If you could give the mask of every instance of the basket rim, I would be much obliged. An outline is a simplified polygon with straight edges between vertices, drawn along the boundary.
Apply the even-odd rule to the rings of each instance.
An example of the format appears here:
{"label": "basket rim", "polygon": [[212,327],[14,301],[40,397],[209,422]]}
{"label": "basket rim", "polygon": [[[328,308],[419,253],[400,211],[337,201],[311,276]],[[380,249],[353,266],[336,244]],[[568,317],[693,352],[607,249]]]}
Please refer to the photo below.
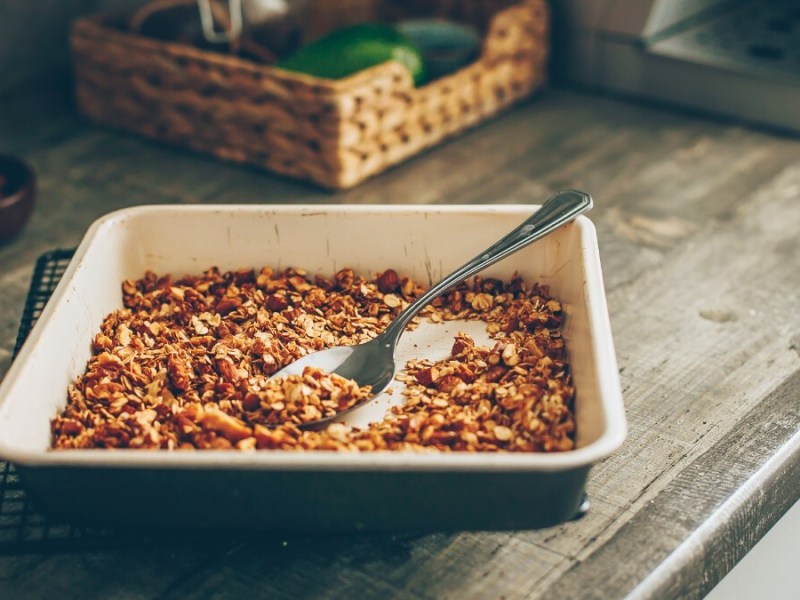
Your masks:
{"label": "basket rim", "polygon": [[[290,85],[298,85],[308,88],[314,88],[315,93],[326,92],[336,94],[354,89],[381,75],[394,77],[400,89],[421,90],[439,82],[441,79],[430,81],[419,87],[415,86],[410,72],[399,61],[389,60],[339,79],[329,79],[282,69],[273,65],[263,64],[234,55],[219,53],[181,43],[150,38],[133,32],[108,26],[107,21],[112,14],[106,11],[100,11],[95,13],[75,19],[71,26],[71,40],[80,35],[89,35],[101,37],[113,36],[119,41],[123,41],[132,47],[165,53],[174,57],[188,59],[220,67],[231,68],[248,72],[258,78],[266,75]],[[487,40],[495,36],[498,22],[508,11],[516,11],[534,3],[532,0],[519,0],[514,4],[498,11],[491,17],[481,42],[481,51],[476,60],[461,69],[468,69],[487,59]]]}

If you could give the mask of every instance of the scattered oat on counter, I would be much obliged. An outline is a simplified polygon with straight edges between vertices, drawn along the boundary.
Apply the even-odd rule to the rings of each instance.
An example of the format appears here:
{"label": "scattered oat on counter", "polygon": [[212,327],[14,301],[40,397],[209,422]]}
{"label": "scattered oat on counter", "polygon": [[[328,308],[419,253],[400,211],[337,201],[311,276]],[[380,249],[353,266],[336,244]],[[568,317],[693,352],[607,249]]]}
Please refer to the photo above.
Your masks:
{"label": "scattered oat on counter", "polygon": [[449,358],[435,362],[424,359],[410,361],[396,378],[406,384],[404,405],[393,408],[383,420],[361,430],[336,422],[321,431],[305,431],[299,426],[362,402],[371,392],[348,380],[313,369],[289,378],[269,379],[274,372],[306,353],[339,344],[355,344],[373,338],[389,324],[396,314],[422,293],[425,288],[389,269],[370,282],[345,268],[331,278],[312,276],[299,269],[224,272],[213,267],[200,277],[170,278],[148,273],[141,279],[122,283],[124,307],[107,316],[92,343],[93,354],[84,373],[69,387],[67,408],[51,422],[54,449],[87,448],[216,449],[500,451],[562,451],[574,448],[573,388],[560,331],[562,306],[542,287],[529,287],[518,277],[509,282],[476,277],[433,302],[421,315],[435,322],[459,319],[483,320],[495,342],[492,347],[478,347],[468,335],[457,335]]}

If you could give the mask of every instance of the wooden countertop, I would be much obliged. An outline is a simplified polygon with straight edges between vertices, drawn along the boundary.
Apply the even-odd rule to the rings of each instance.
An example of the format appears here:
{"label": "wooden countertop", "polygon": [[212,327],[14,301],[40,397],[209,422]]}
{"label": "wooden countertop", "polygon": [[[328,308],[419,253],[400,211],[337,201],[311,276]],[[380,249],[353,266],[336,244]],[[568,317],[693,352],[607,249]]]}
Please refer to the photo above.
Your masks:
{"label": "wooden countertop", "polygon": [[524,598],[702,597],[800,496],[800,140],[729,124],[574,92],[551,90],[536,99],[349,192],[336,194],[90,126],[67,109],[59,95],[21,94],[0,103],[0,152],[18,153],[30,161],[39,175],[38,205],[28,228],[0,251],[0,375],[7,369],[34,262],[41,253],[56,247],[73,247],[94,218],[112,210],[140,203],[538,203],[556,188],[574,187],[592,192],[597,205],[589,216],[596,224],[629,424],[629,437],[621,450],[592,470],[586,490],[592,506],[583,519],[541,531],[319,537],[265,535],[257,541],[86,547],[76,543],[74,552],[47,552],[33,544],[0,558],[0,587],[6,597],[157,598]]}

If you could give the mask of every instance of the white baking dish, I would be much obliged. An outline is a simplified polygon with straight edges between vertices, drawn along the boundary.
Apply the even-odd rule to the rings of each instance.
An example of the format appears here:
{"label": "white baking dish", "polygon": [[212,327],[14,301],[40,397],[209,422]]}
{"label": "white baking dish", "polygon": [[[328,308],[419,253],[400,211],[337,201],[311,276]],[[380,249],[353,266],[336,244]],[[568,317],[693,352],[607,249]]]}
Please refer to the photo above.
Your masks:
{"label": "white baking dish", "polygon": [[[554,524],[574,516],[581,502],[584,484],[591,465],[614,451],[624,440],[626,427],[594,228],[584,216],[487,270],[487,274],[508,279],[517,271],[527,280],[548,284],[567,312],[564,333],[576,388],[577,449],[563,453],[542,454],[261,452],[101,450],[50,451],[50,421],[65,404],[67,384],[83,370],[90,353],[90,341],[105,315],[121,306],[120,282],[150,270],[177,275],[200,272],[214,264],[222,269],[295,266],[327,274],[346,266],[369,276],[390,267],[422,281],[436,280],[512,229],[536,208],[528,206],[146,206],[113,212],[92,224],[52,297],[0,387],[0,456],[14,463],[39,507],[55,517],[90,522],[131,524],[144,523],[183,527],[331,530],[528,528]],[[417,332],[418,351],[435,354],[452,343],[452,331],[432,324]],[[378,401],[350,417],[356,423],[366,422],[386,409],[386,401]]]}

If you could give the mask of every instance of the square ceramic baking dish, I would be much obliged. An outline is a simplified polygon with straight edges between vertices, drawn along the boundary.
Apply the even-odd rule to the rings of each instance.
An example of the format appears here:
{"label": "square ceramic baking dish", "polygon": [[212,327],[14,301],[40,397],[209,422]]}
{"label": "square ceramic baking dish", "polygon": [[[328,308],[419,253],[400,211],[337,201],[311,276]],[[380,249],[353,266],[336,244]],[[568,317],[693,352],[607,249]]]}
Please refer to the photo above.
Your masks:
{"label": "square ceramic baking dish", "polygon": [[[90,341],[105,316],[121,306],[121,282],[150,270],[177,275],[201,272],[214,264],[221,269],[300,266],[311,272],[331,274],[346,265],[370,277],[390,267],[424,282],[436,281],[512,229],[536,208],[529,206],[144,206],[111,213],[92,225],[0,388],[0,457],[14,463],[36,505],[50,517],[77,522],[186,528],[304,530],[313,531],[504,529],[548,526],[569,519],[578,512],[589,468],[623,443],[626,426],[594,227],[584,216],[487,270],[485,274],[508,279],[517,271],[527,280],[547,284],[566,310],[564,333],[576,389],[577,448],[569,452],[516,454],[383,452],[377,453],[94,450],[50,451],[50,420],[64,407],[68,382],[82,372],[90,355]],[[400,356],[437,356],[452,344],[454,329],[426,323],[401,347]],[[383,398],[348,417],[358,425],[380,416],[391,400]]]}

